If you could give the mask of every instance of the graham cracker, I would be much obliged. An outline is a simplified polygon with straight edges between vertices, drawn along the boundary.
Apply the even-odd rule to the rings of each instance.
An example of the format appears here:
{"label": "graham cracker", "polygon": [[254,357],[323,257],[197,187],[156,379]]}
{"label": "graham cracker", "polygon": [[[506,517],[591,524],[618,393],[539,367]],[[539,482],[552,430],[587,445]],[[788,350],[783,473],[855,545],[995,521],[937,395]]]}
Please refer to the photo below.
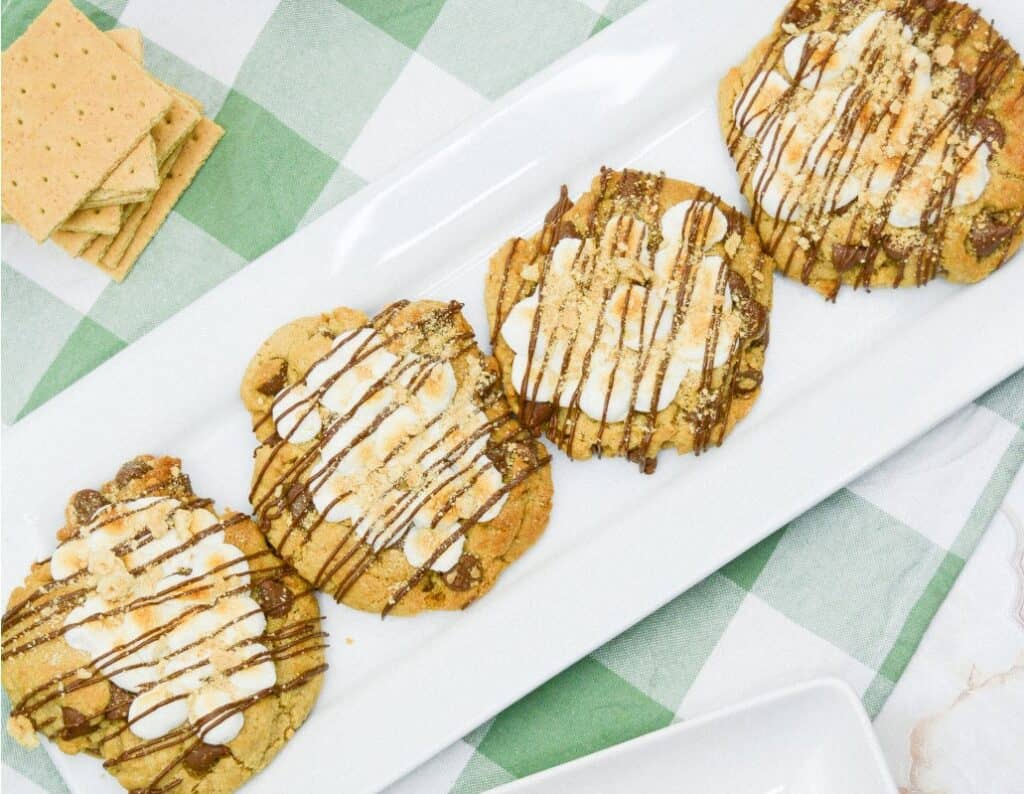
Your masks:
{"label": "graham cracker", "polygon": [[118,282],[123,280],[165,220],[180,197],[207,159],[224,133],[223,129],[209,118],[203,118],[182,145],[181,150],[152,201],[122,256],[118,259],[112,258],[113,247],[101,261],[105,269]]}
{"label": "graham cracker", "polygon": [[115,234],[107,235],[97,235],[91,243],[85,248],[81,254],[81,258],[101,268],[101,260],[116,239],[125,222],[137,205],[124,205],[119,208],[121,211],[121,226]]}
{"label": "graham cracker", "polygon": [[142,190],[142,191],[114,194],[105,200],[87,201],[80,206],[85,209],[110,206],[122,206],[136,203],[147,200],[155,193],[155,190]]}
{"label": "graham cracker", "polygon": [[[85,258],[107,271],[102,261],[105,257],[113,266],[120,260],[129,246],[151,205],[153,196],[149,196],[145,201],[129,205],[125,205],[123,221],[119,231],[99,253],[99,245],[92,251],[87,251],[90,255]],[[180,145],[168,158],[166,163],[161,170],[161,180],[165,177],[173,166],[181,150]],[[94,259],[91,254],[96,254]]]}
{"label": "graham cracker", "polygon": [[106,35],[122,50],[139,63],[143,63],[143,38],[140,30],[131,28],[119,28],[106,31]]}
{"label": "graham cracker", "polygon": [[[151,198],[157,186],[153,183],[143,189],[123,190],[123,184],[118,186],[119,172],[129,171],[141,161],[144,169],[151,159],[148,140],[143,140],[90,198],[60,228],[66,231],[89,231],[96,234],[115,235],[124,215],[121,211],[102,214],[102,221],[97,220],[98,216],[81,211],[142,202]],[[151,132],[152,142],[155,146],[158,166],[162,166],[170,154],[191,130],[201,117],[202,107],[199,101],[172,86],[160,83],[172,96],[172,104],[162,122],[157,124]],[[143,40],[140,30],[131,28],[117,28],[104,33],[135,60],[141,63],[143,59]],[[4,223],[14,222],[5,209],[0,218]]]}
{"label": "graham cracker", "polygon": [[[153,156],[150,146],[153,142],[144,138],[128,156],[90,197],[82,204],[83,208],[93,208],[125,204],[142,200],[157,189],[158,183],[157,171],[158,163]],[[121,49],[141,64],[143,60],[143,40],[140,30],[128,28],[121,28],[105,32],[107,36]],[[165,85],[161,84],[166,90],[170,89]]]}
{"label": "graham cracker", "polygon": [[[131,191],[120,190],[118,196],[97,197],[97,193],[104,190],[114,192],[118,190],[119,173],[131,169],[132,164],[145,166],[149,160],[148,142],[144,139],[90,198],[82,206],[83,210],[124,205],[147,200],[155,191],[157,185]],[[156,144],[156,136],[151,133],[156,149],[158,165],[162,165],[170,151],[184,138],[201,116],[201,112],[192,113],[191,109],[196,100],[168,85],[160,83],[172,96],[172,105],[164,120],[175,114],[173,133],[157,125],[153,130],[159,130],[162,144]],[[96,234],[116,234],[123,216],[119,210],[115,215],[103,214],[105,231],[99,228],[85,228],[84,223],[88,220],[92,227],[99,227],[94,215],[84,215],[80,209],[62,225],[61,229],[67,231],[90,231]],[[143,39],[140,30],[131,28],[120,28],[106,31],[105,35],[140,64],[143,60]],[[14,219],[4,210],[0,219],[4,223],[11,223]],[[175,140],[169,136],[180,132],[180,136]],[[183,101],[187,106],[183,115],[181,111]],[[109,219],[117,217],[116,224]],[[181,130],[183,119],[185,128]]]}
{"label": "graham cracker", "polygon": [[81,207],[89,208],[128,203],[136,196],[153,192],[159,187],[158,164],[153,136],[148,134],[117,167],[107,178],[100,187],[87,198]]}
{"label": "graham cracker", "polygon": [[151,132],[155,147],[158,165],[162,167],[171,155],[192,131],[202,117],[202,111],[195,108],[192,98],[186,94],[170,86],[165,86],[172,96],[172,104],[162,121],[155,125]]}
{"label": "graham cracker", "polygon": [[[97,254],[95,261],[91,256],[86,258],[107,272],[116,266],[127,250],[152,204],[153,197],[143,202],[126,206],[126,215],[120,229],[117,234],[112,236],[102,253]],[[108,266],[106,262],[112,263]]]}
{"label": "graham cracker", "polygon": [[[109,249],[120,232],[120,227],[114,234],[108,235],[97,235],[87,247],[82,252],[80,256],[87,261],[101,268],[101,259]],[[136,205],[124,205],[119,208],[121,212],[121,227],[130,214],[134,210]]]}
{"label": "graham cracker", "polygon": [[[140,175],[138,184],[130,182],[131,178],[124,173],[134,155],[141,153],[146,145],[144,140],[101,187],[88,198],[83,207],[94,207],[135,203],[151,198],[158,186],[157,171],[167,160],[169,156],[192,130],[201,117],[201,110],[197,111],[193,105],[198,101],[171,86],[160,83],[171,94],[172,104],[162,120],[153,127],[150,136],[155,147],[155,159],[147,157],[144,165],[139,166],[136,159],[136,167],[145,168],[145,177]],[[142,60],[142,36],[136,29],[117,29],[106,34],[137,60]]]}
{"label": "graham cracker", "polygon": [[121,226],[122,212],[120,206],[109,206],[100,208],[79,210],[69,217],[60,228],[61,231],[76,232],[83,232],[99,235],[114,235]]}
{"label": "graham cracker", "polygon": [[179,94],[189,101],[192,105],[201,115],[205,113],[205,109],[203,103],[198,99],[182,91],[178,91]]}
{"label": "graham cracker", "polygon": [[80,254],[81,258],[95,265],[99,265],[100,260],[114,239],[114,235],[96,235],[93,239]]}
{"label": "graham cracker", "polygon": [[72,232],[57,230],[50,237],[56,244],[73,257],[79,256],[82,252],[92,241],[95,235],[84,232]]}
{"label": "graham cracker", "polygon": [[4,175],[4,207],[33,238],[40,242],[54,232],[119,165],[169,109],[172,98],[144,69],[66,0],[54,0],[2,56],[2,120]]}

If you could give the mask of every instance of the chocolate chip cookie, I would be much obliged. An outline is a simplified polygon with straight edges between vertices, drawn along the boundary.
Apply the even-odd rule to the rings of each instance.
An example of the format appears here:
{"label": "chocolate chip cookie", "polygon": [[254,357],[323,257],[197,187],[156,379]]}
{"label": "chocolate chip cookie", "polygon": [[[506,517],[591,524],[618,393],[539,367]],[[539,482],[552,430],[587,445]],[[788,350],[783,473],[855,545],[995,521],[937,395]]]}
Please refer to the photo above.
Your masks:
{"label": "chocolate chip cookie", "polygon": [[99,490],[81,490],[70,499],[53,557],[34,565],[24,584],[13,592],[3,619],[3,683],[14,704],[7,728],[21,743],[33,746],[40,731],[66,752],[95,754],[125,788],[132,791],[231,792],[266,765],[306,718],[320,690],[325,648],[317,603],[307,584],[271,551],[255,525],[243,514],[214,511],[211,501],[197,497],[176,458],[142,456],[128,462]]}
{"label": "chocolate chip cookie", "polygon": [[720,124],[761,238],[783,273],[834,299],[843,283],[857,287],[922,285],[939,276],[964,284],[981,280],[1008,260],[1024,240],[1024,71],[1013,47],[974,9],[949,0],[795,0],[743,64],[727,73],[720,86]]}
{"label": "chocolate chip cookie", "polygon": [[249,364],[240,390],[260,445],[256,449],[251,499],[259,525],[279,554],[315,586],[354,608],[388,614],[411,614],[427,609],[461,609],[486,592],[504,569],[536,540],[548,522],[553,488],[545,449],[520,428],[502,393],[494,362],[481,353],[457,303],[403,301],[390,305],[373,318],[347,308],[294,321],[272,334]]}
{"label": "chocolate chip cookie", "polygon": [[760,390],[772,293],[772,261],[763,253],[756,233],[744,216],[701,187],[652,174],[603,169],[588,191],[574,205],[565,188],[534,237],[509,239],[491,259],[484,295],[494,347],[507,397],[525,427],[538,434],[542,432],[575,460],[598,456],[626,456],[648,474],[654,471],[659,450],[670,445],[680,452],[701,451],[722,441],[735,423],[749,411]]}

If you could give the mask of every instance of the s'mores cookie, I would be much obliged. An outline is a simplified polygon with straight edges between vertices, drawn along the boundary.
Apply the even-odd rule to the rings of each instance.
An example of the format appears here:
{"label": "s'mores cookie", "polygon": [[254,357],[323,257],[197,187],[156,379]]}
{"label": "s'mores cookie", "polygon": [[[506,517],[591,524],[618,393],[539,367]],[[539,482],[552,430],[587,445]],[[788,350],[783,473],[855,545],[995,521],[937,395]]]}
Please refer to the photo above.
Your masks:
{"label": "s'mores cookie", "polygon": [[521,429],[504,398],[494,363],[481,353],[457,303],[399,301],[373,317],[345,308],[295,321],[279,329],[261,347],[247,369],[240,389],[257,437],[251,500],[259,523],[273,547],[311,583],[353,608],[383,613],[410,614],[427,609],[461,609],[489,590],[501,572],[539,537],[549,518],[552,490],[548,457],[542,446]]}
{"label": "s'mores cookie", "polygon": [[1013,47],[974,9],[948,0],[796,0],[742,65],[729,71],[720,86],[720,124],[764,245],[783,272],[833,299],[843,283],[856,287],[922,285],[940,275],[954,282],[975,282],[990,274],[1017,250],[1024,235],[1024,71]]}
{"label": "s'mores cookie", "polygon": [[110,483],[72,495],[53,557],[34,566],[22,586],[13,591],[3,618],[2,681],[13,705],[7,728],[22,744],[33,746],[40,731],[66,752],[95,754],[125,788],[132,791],[231,792],[267,764],[305,719],[318,695],[324,669],[324,639],[316,600],[308,585],[274,554],[252,522],[244,514],[215,512],[210,501],[196,496],[177,459],[141,456],[125,464]]}
{"label": "s'mores cookie", "polygon": [[760,390],[772,291],[772,263],[745,217],[702,188],[659,175],[603,169],[588,191],[574,205],[564,190],[534,238],[509,240],[491,259],[484,297],[507,398],[526,428],[548,437],[573,458],[625,455],[647,473],[654,472],[659,449],[671,446],[680,452],[699,451],[718,443],[749,410]]}

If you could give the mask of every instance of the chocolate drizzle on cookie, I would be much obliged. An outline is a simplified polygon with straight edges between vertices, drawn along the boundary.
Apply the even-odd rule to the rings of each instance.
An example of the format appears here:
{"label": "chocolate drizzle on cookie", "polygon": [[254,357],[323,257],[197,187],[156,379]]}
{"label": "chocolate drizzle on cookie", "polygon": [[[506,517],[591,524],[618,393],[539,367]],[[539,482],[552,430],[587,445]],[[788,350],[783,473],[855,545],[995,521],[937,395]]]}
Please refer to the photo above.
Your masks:
{"label": "chocolate drizzle on cookie", "polygon": [[[412,320],[409,301],[390,304],[367,325],[339,334],[332,349],[276,396],[269,411],[254,422],[257,435],[266,436],[264,425],[274,421],[279,441],[267,441],[258,456],[250,497],[261,527],[272,534],[276,549],[287,560],[294,560],[307,544],[331,538],[318,568],[302,571],[315,587],[330,592],[340,602],[385,552],[408,549],[414,533],[430,533],[423,561],[409,559],[414,573],[394,586],[381,614],[387,615],[426,577],[425,586],[446,581],[440,574],[457,566],[463,552],[443,571],[438,561],[476,526],[492,520],[507,496],[550,462],[536,446],[515,443],[528,438],[504,406],[501,392],[492,386],[495,378],[459,317],[460,303],[437,306]],[[439,389],[446,376],[453,390],[441,412],[414,420],[396,436],[388,419]],[[484,476],[498,477],[498,485],[473,503],[473,512],[452,521],[453,512],[480,490]],[[360,491],[373,494],[373,503],[338,516],[341,507],[360,497]],[[467,385],[453,379],[456,363],[476,381]],[[340,405],[332,401],[331,390],[339,382],[344,384]],[[346,381],[372,369],[374,376],[353,383]],[[502,457],[508,465],[496,469],[490,458]],[[465,576],[455,576],[457,586],[469,581]]]}
{"label": "chocolate drizzle on cookie", "polygon": [[[1009,44],[990,27],[983,36],[975,33],[983,23],[977,11],[943,0],[925,3],[907,0],[886,13],[855,2],[813,20],[805,13],[807,2],[795,2],[784,15],[782,29],[735,100],[727,140],[766,247],[786,274],[821,287],[832,282],[833,299],[841,281],[868,288],[875,282],[924,284],[943,272],[943,245],[954,210],[976,198],[987,158],[1006,144],[1006,131],[988,108],[1020,60]],[[805,144],[796,118],[810,105],[823,83],[843,86],[819,136]],[[853,68],[837,74],[846,47],[859,51]],[[971,239],[978,256],[1007,248],[988,247],[987,239]],[[960,47],[973,36],[977,55],[960,61]],[[917,112],[913,102],[937,103],[934,112]],[[832,231],[839,216],[848,229],[841,237]],[[930,74],[922,71],[922,58],[935,61]],[[790,25],[811,28],[802,39]],[[804,41],[797,59],[792,53]]]}
{"label": "chocolate drizzle on cookie", "polygon": [[[517,239],[509,243],[500,269],[492,339],[507,341],[515,354],[512,381],[520,421],[535,434],[544,433],[567,452],[578,455],[584,414],[599,427],[586,452],[626,456],[647,473],[655,471],[657,450],[666,442],[658,433],[659,416],[664,410],[679,411],[693,430],[693,449],[698,453],[723,440],[733,397],[740,392],[738,377],[747,350],[767,342],[767,313],[731,264],[744,230],[744,219],[706,191],[676,206],[679,217],[673,216],[672,239],[667,240],[661,227],[669,209],[661,206],[664,176],[628,170],[620,173],[602,168],[585,220],[569,221],[566,216],[573,207],[564,188],[534,242]],[[696,400],[684,407],[670,409],[688,366],[695,374]],[[682,344],[699,345],[698,359],[691,365],[679,365],[676,352]],[[508,330],[517,311],[530,318],[528,331]],[[605,438],[612,426],[622,427],[621,442],[612,450]],[[760,381],[745,377],[743,397],[755,392]],[[526,265],[516,259],[523,246],[530,246]],[[586,390],[602,381],[603,399]],[[613,316],[619,330],[610,332],[605,326]]]}
{"label": "chocolate drizzle on cookie", "polygon": [[[175,528],[176,516],[204,509],[211,503],[183,490],[188,479],[166,460],[140,458],[121,468],[114,486],[143,493],[124,502],[95,491],[78,492],[69,504],[77,520],[68,527],[40,585],[18,596],[3,615],[2,659],[5,665],[18,665],[23,658],[68,659],[66,664],[48,661],[57,671],[24,693],[18,693],[11,715],[27,717],[42,733],[109,756],[104,765],[116,774],[119,768],[156,753],[166,754],[167,764],[137,791],[158,794],[179,788],[182,774],[203,774],[231,752],[223,745],[205,742],[211,732],[259,702],[310,683],[327,668],[322,662],[325,635],[318,619],[288,619],[294,601],[313,596],[308,588],[295,593],[282,579],[295,574],[268,549],[237,555],[210,569],[164,578],[162,566],[197,548],[221,549],[210,545],[218,535],[247,520],[243,515],[231,515],[189,533],[185,541]],[[179,694],[156,695],[150,708],[128,719],[134,701],[160,691],[194,666],[173,672],[174,661],[212,638],[203,636],[186,644],[165,642],[173,635],[184,637],[186,623],[204,610],[216,610],[223,600],[253,592],[263,594],[257,601],[272,621],[257,638],[226,648],[224,664],[213,662],[225,677],[271,662],[277,677],[272,686],[246,693],[151,739],[135,735],[133,727],[149,714],[183,697]],[[155,625],[106,641],[107,651],[86,654],[69,644],[58,651],[54,643],[68,643],[68,633],[92,625],[105,631],[142,619],[144,612],[177,599],[191,599],[192,607],[172,612]],[[92,533],[114,532],[116,546],[90,553],[88,567],[67,563],[81,558],[73,545],[85,543]],[[133,695],[114,681],[140,667],[152,671]],[[115,597],[106,590],[119,570],[130,585]],[[110,741],[120,737],[120,753],[109,758]],[[98,700],[96,713],[83,712],[83,703]],[[105,605],[98,611],[79,610],[87,602]],[[138,583],[160,581],[160,589]],[[249,654],[246,647],[263,649]],[[80,657],[94,657],[79,664]]]}

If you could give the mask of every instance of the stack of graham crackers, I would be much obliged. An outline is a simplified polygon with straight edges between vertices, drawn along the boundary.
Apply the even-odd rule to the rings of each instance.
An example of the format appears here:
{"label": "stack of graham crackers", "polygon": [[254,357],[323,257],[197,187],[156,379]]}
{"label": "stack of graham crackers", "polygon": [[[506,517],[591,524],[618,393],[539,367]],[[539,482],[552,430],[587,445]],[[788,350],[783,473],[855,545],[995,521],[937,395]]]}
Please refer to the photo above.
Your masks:
{"label": "stack of graham crackers", "polygon": [[224,130],[205,116],[198,100],[153,78],[143,67],[142,38],[138,30],[122,29],[102,32],[67,0],[54,0],[2,56],[3,220],[16,222],[37,241],[51,239],[71,255],[85,259],[119,282],[124,279],[222,136]]}

